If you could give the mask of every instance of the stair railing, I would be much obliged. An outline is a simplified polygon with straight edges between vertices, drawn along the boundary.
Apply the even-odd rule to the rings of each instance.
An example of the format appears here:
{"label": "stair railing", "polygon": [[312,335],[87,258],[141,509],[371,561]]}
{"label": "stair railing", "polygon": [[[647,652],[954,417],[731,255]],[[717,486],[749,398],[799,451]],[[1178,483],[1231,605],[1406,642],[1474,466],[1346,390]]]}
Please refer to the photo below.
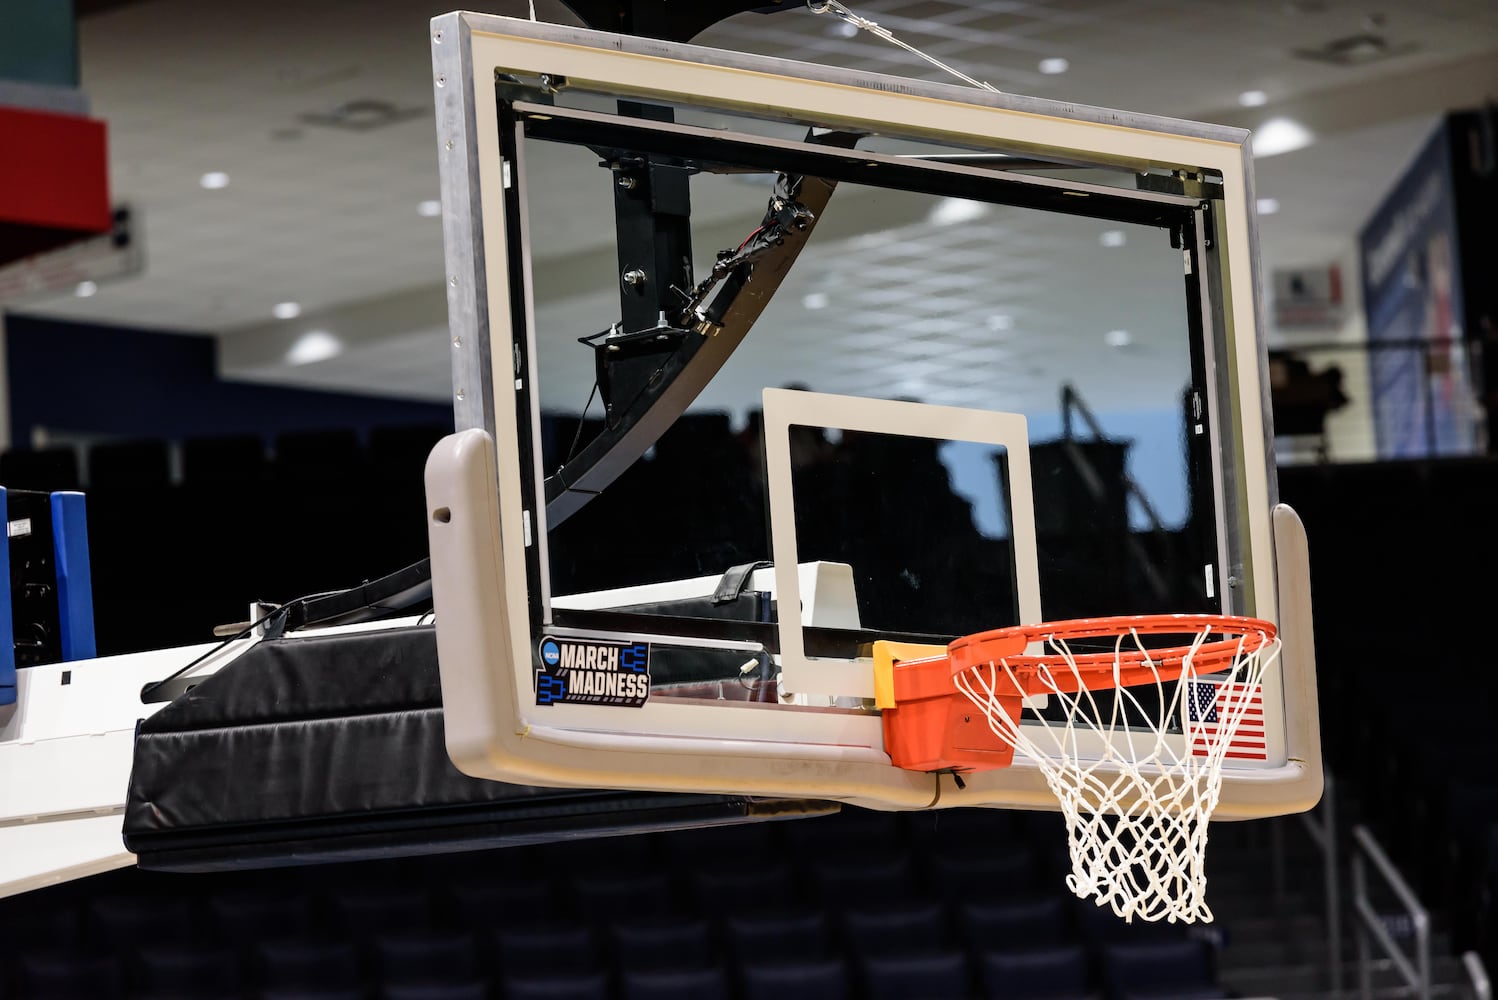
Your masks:
{"label": "stair railing", "polygon": [[[1073,417],[1078,416],[1096,442],[1109,440],[1097,418],[1070,383],[1061,386],[1062,436],[1068,455],[1082,477],[1085,486],[1097,499],[1104,494],[1102,479],[1090,460],[1080,447],[1074,434]],[[1171,588],[1145,547],[1132,531],[1125,531],[1126,539],[1157,598],[1162,601],[1172,600]],[[1126,499],[1137,503],[1154,535],[1167,540],[1169,533],[1141,485],[1125,470],[1122,475]],[[1126,505],[1125,518],[1130,516]]]}
{"label": "stair railing", "polygon": [[[1324,787],[1321,801],[1315,809],[1299,814],[1302,825],[1321,854],[1324,885],[1328,984],[1333,996],[1340,995],[1343,988],[1342,924],[1341,879],[1334,775],[1324,770]],[[1274,844],[1274,883],[1276,899],[1282,899],[1285,892],[1284,851],[1282,839],[1277,837]]]}
{"label": "stair railing", "polygon": [[1493,994],[1484,964],[1478,954],[1474,951],[1467,951],[1461,955],[1461,960],[1469,981],[1472,1000],[1492,1000]]}
{"label": "stair railing", "polygon": [[[1372,998],[1371,943],[1376,942],[1418,1000],[1431,1000],[1431,921],[1427,910],[1379,845],[1367,827],[1360,824],[1352,828],[1353,852],[1352,857],[1353,907],[1360,991],[1362,998]],[[1369,896],[1368,871],[1370,864],[1405,910],[1400,916],[1407,918],[1415,944],[1414,956],[1407,954],[1399,945],[1390,929],[1388,919],[1376,910]]]}

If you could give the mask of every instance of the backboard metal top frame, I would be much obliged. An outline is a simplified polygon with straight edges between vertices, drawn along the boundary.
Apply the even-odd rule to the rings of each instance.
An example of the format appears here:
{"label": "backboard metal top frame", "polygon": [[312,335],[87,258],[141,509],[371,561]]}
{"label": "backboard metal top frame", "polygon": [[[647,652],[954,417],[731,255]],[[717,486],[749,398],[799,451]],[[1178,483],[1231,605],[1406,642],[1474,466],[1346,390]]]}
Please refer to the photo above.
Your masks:
{"label": "backboard metal top frame", "polygon": [[[1223,467],[1207,500],[1228,539],[1215,564],[1223,612],[1275,619],[1285,643],[1281,672],[1265,689],[1266,703],[1285,706],[1270,725],[1270,761],[1227,771],[1218,817],[1243,818],[1305,810],[1319,799],[1322,783],[1304,532],[1293,510],[1277,505],[1250,154],[1245,131],[496,16],[456,12],[433,19],[431,28],[457,434],[434,450],[427,474],[434,590],[449,753],[460,768],[473,775],[544,784],[833,798],[882,808],[975,805],[1056,808],[1039,770],[1022,765],[970,775],[965,782],[893,768],[882,748],[877,713],[837,705],[700,705],[662,697],[627,713],[593,704],[535,706],[533,666],[538,632],[568,633],[556,620],[546,579],[545,516],[536,409],[528,394],[535,350],[520,144],[503,136],[533,126],[567,141],[568,128],[617,128],[698,143],[734,139],[686,126],[639,126],[580,111],[501,101],[495,74],[550,81],[622,99],[687,103],[765,119],[864,129],[1070,164],[1186,179],[1173,193],[1102,186],[958,166],[946,173],[979,184],[1014,184],[1038,202],[1096,195],[1098,219],[1159,211],[1179,216],[1184,269],[1199,274],[1199,295],[1187,297],[1206,375],[1200,420]],[[683,636],[602,633],[577,631],[599,639],[684,642]],[[786,141],[778,155],[835,158],[837,153]],[[783,590],[800,587],[794,564],[775,570]],[[781,396],[775,403],[783,423],[798,404]],[[1214,187],[1210,200],[1190,193],[1204,179]],[[1020,613],[1032,618],[1040,609],[1026,599]],[[817,691],[860,698],[863,690]]]}

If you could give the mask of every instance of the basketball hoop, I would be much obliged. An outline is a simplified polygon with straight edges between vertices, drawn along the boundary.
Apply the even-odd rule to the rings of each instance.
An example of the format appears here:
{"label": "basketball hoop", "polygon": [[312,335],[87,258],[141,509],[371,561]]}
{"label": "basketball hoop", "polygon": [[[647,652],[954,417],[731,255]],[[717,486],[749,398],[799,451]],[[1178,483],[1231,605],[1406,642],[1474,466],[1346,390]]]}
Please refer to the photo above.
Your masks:
{"label": "basketball hoop", "polygon": [[[1261,683],[1281,651],[1275,624],[1258,619],[1205,614],[1093,618],[1006,628],[957,639],[941,655],[899,663],[885,653],[885,687],[894,698],[886,717],[887,748],[897,765],[972,771],[1007,765],[1017,750],[1038,767],[1058,799],[1068,827],[1072,869],[1066,883],[1078,897],[1106,905],[1125,920],[1212,921],[1206,901],[1204,861],[1208,823],[1219,799],[1224,761],[1246,717],[1261,709]],[[953,743],[953,722],[971,723],[971,706],[976,706],[996,743],[980,748],[970,732]],[[1048,695],[1049,707],[1020,725],[1026,697]],[[1144,636],[1191,636],[1185,644],[1149,647]],[[1073,643],[1110,638],[1110,651],[1078,651]],[[1114,691],[1109,706],[1096,693]],[[1026,652],[1033,642],[1041,644],[1041,653]]]}

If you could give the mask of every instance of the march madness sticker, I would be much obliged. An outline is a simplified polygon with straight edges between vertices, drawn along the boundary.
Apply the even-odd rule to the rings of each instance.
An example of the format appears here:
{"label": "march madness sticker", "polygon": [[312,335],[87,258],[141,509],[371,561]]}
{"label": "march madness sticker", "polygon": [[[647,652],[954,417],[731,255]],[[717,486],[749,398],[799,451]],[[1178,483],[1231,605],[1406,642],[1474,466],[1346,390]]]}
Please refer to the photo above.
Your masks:
{"label": "march madness sticker", "polygon": [[641,707],[647,700],[650,687],[649,662],[649,644],[642,642],[617,642],[546,637],[539,644],[540,664],[536,672],[536,697],[538,706],[561,703]]}

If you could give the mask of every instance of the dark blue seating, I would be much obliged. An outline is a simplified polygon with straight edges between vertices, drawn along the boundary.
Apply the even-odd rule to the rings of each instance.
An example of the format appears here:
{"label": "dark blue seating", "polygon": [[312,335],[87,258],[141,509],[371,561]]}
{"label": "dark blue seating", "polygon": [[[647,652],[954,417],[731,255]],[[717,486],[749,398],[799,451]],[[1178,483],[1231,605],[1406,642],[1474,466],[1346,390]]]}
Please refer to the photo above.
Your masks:
{"label": "dark blue seating", "polygon": [[1028,898],[1020,897],[1007,901],[981,901],[962,903],[957,910],[956,921],[958,936],[972,954],[1056,946],[1068,943],[1075,937],[1068,901],[1058,893],[1046,895],[1036,894]]}
{"label": "dark blue seating", "polygon": [[729,916],[723,923],[723,934],[729,953],[740,963],[748,962],[766,955],[781,960],[817,960],[831,956],[833,947],[830,919],[821,908],[801,907],[787,907],[776,910],[767,909],[749,913]]}
{"label": "dark blue seating", "polygon": [[700,967],[716,958],[717,947],[708,920],[697,917],[647,918],[639,921],[614,923],[607,928],[606,936],[616,967],[627,970],[664,970]]}
{"label": "dark blue seating", "polygon": [[690,871],[685,877],[691,905],[698,912],[704,914],[737,913],[767,905],[781,905],[797,896],[800,890],[789,862],[777,861],[725,867],[704,867]]}
{"label": "dark blue seating", "polygon": [[970,996],[972,989],[970,968],[966,955],[958,948],[927,954],[903,956],[864,956],[858,965],[862,988],[861,995],[870,1000],[948,1000]]}
{"label": "dark blue seating", "polygon": [[834,958],[802,961],[780,960],[772,952],[757,960],[739,965],[739,983],[741,1000],[850,1000],[853,995],[848,968],[842,960]]}
{"label": "dark blue seating", "polygon": [[1080,943],[1052,947],[1014,950],[991,950],[982,953],[978,960],[978,976],[981,996],[989,1000],[1058,1000],[1087,996],[1092,988],[1092,977],[1087,953]]}
{"label": "dark blue seating", "polygon": [[854,850],[807,860],[807,872],[818,900],[824,905],[835,910],[910,899],[921,895],[917,873],[909,855],[904,852],[875,851],[863,853]]}
{"label": "dark blue seating", "polygon": [[1031,896],[1037,885],[1036,875],[1041,868],[1029,848],[998,853],[973,849],[939,853],[929,859],[931,878],[942,898],[955,903],[963,901],[999,902],[1012,899],[1018,895]]}
{"label": "dark blue seating", "polygon": [[505,924],[525,925],[537,921],[548,921],[561,918],[565,910],[558,892],[550,883],[537,879],[519,879],[510,881],[478,881],[454,884],[445,888],[440,897],[452,919],[475,929]]}
{"label": "dark blue seating", "polygon": [[358,953],[353,943],[334,941],[327,942],[292,939],[283,941],[262,941],[254,949],[254,975],[263,989],[300,990],[345,990],[363,988],[363,976]]}
{"label": "dark blue seating", "polygon": [[85,906],[85,933],[88,939],[100,946],[117,949],[152,943],[190,943],[197,936],[201,926],[198,914],[189,900],[180,898],[162,898],[147,894],[117,893],[90,899]]}
{"label": "dark blue seating", "polygon": [[170,484],[170,447],[165,439],[144,439],[138,440],[100,443],[90,447],[87,458],[88,474],[88,491],[92,493],[101,489],[163,490]]}
{"label": "dark blue seating", "polygon": [[599,944],[592,928],[582,921],[546,920],[527,924],[501,925],[491,929],[490,936],[493,946],[493,959],[498,972],[503,975],[532,976],[564,971],[577,972],[591,971],[598,962]]}
{"label": "dark blue seating", "polygon": [[1177,993],[1210,989],[1217,986],[1214,954],[1210,944],[1193,938],[1174,941],[1120,942],[1105,944],[1100,951],[1100,967],[1103,986],[1110,996],[1117,997]]}
{"label": "dark blue seating", "polygon": [[24,907],[16,905],[20,897],[11,897],[12,905],[0,910],[0,940],[8,951],[18,954],[71,948],[81,943],[82,932],[82,919],[77,907],[69,906],[45,906],[31,905]]}
{"label": "dark blue seating", "polygon": [[1163,941],[1177,941],[1188,936],[1184,925],[1163,921],[1125,920],[1119,917],[1110,909],[1096,905],[1093,900],[1070,899],[1077,927],[1083,940],[1097,948],[1116,943]]}
{"label": "dark blue seating", "polygon": [[480,971],[475,934],[465,930],[430,929],[391,931],[375,935],[370,945],[375,971],[379,979],[388,984],[422,983],[433,984],[466,982],[479,977]]}
{"label": "dark blue seating", "polygon": [[311,919],[310,901],[304,896],[290,893],[241,890],[215,893],[206,900],[204,908],[208,919],[207,933],[217,940],[233,944],[250,944],[263,938],[292,936],[309,931]]}
{"label": "dark blue seating", "polygon": [[644,870],[638,873],[620,875],[612,874],[579,874],[570,879],[572,911],[579,917],[603,925],[613,921],[616,917],[627,918],[669,914],[686,909],[679,900],[671,880],[663,871]]}
{"label": "dark blue seating", "polygon": [[498,993],[500,1000],[613,1000],[608,976],[601,971],[590,972],[518,974],[505,976],[501,981]]}
{"label": "dark blue seating", "polygon": [[713,966],[690,970],[635,971],[626,969],[619,977],[619,1000],[731,1000],[733,995],[724,972],[720,967]]}
{"label": "dark blue seating", "polygon": [[907,817],[907,833],[910,841],[926,857],[945,857],[986,855],[993,851],[994,845],[1013,843],[1016,826],[1014,814],[1007,810],[980,808],[935,809],[928,813]]}
{"label": "dark blue seating", "polygon": [[135,955],[132,978],[138,991],[155,995],[233,996],[242,988],[241,973],[237,951],[227,947],[210,947],[159,945],[141,948]]}
{"label": "dark blue seating", "polygon": [[385,985],[378,993],[380,1000],[490,1000],[491,992],[487,984],[480,979],[461,982],[431,983],[424,984],[412,983],[401,985]]}
{"label": "dark blue seating", "polygon": [[426,928],[432,924],[431,894],[423,887],[394,885],[385,887],[348,887],[335,889],[328,894],[328,907],[339,927],[348,935],[361,938],[382,933],[392,928]]}
{"label": "dark blue seating", "polygon": [[573,878],[613,880],[628,880],[637,876],[658,871],[653,838],[647,835],[565,840],[533,846],[535,866],[540,870],[566,873]]}
{"label": "dark blue seating", "polygon": [[45,492],[80,489],[80,463],[77,449],[68,444],[35,449],[25,448],[12,448],[0,453],[0,482],[10,489],[33,490]]}
{"label": "dark blue seating", "polygon": [[851,956],[879,955],[905,955],[936,951],[950,946],[952,938],[943,906],[934,902],[914,901],[848,910],[841,915],[841,933]]}
{"label": "dark blue seating", "polygon": [[80,950],[35,951],[15,958],[18,995],[31,1000],[75,1000],[86,997],[101,1000],[112,1000],[126,996],[126,983],[121,965],[113,956]]}

